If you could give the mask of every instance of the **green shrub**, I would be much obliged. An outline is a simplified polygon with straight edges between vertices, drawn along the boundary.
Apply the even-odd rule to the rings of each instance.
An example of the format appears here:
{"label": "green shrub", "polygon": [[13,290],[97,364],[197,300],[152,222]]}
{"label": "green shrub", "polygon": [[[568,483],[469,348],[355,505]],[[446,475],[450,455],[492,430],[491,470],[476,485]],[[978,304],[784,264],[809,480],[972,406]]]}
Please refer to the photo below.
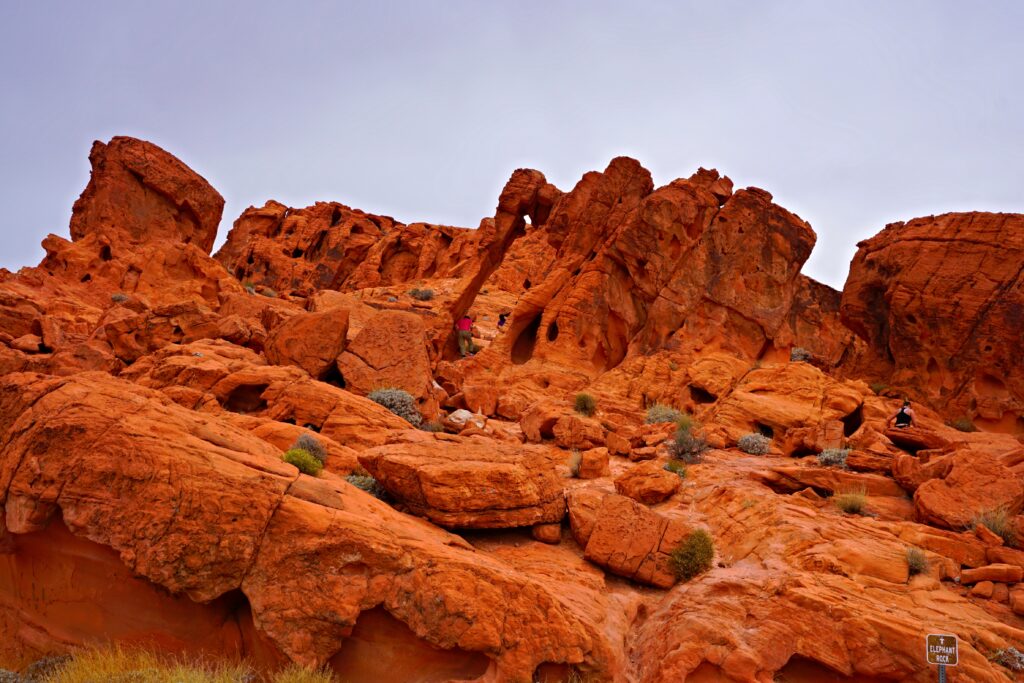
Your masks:
{"label": "green shrub", "polygon": [[695,464],[700,462],[708,449],[706,440],[693,434],[693,425],[680,423],[672,440],[669,444],[669,457],[680,460],[687,464]]}
{"label": "green shrub", "polygon": [[1015,547],[1018,543],[1013,529],[1011,517],[1006,508],[1002,507],[980,513],[974,517],[972,527],[984,526],[1003,539],[1005,544],[1010,547]]}
{"label": "green shrub", "polygon": [[124,303],[128,301],[130,297],[123,293],[118,292],[111,295],[111,300],[115,303],[120,304]]}
{"label": "green shrub", "polygon": [[295,466],[303,473],[313,476],[317,476],[323,470],[323,463],[315,457],[309,451],[299,448],[292,448],[283,455],[283,461]]}
{"label": "green shrub", "polygon": [[950,426],[962,432],[975,432],[979,431],[977,427],[971,419],[967,417],[961,417],[949,423]]}
{"label": "green shrub", "polygon": [[354,472],[346,477],[346,481],[350,484],[368,493],[381,500],[385,500],[387,495],[386,491],[377,479],[367,473],[356,473]]}
{"label": "green shrub", "polygon": [[846,462],[851,449],[834,448],[824,450],[818,454],[817,458],[819,465],[827,467],[837,467],[843,469],[847,468]]}
{"label": "green shrub", "polygon": [[582,460],[581,452],[577,449],[572,449],[568,464],[570,469],[570,473],[573,478],[578,478]]}
{"label": "green shrub", "polygon": [[417,427],[422,423],[422,417],[416,408],[416,404],[412,395],[403,390],[395,388],[382,388],[369,392],[368,398]]}
{"label": "green shrub", "polygon": [[292,450],[298,449],[306,451],[315,458],[323,465],[326,461],[327,457],[327,453],[320,441],[311,435],[307,434],[302,434],[296,440],[289,449]]}
{"label": "green shrub", "polygon": [[757,455],[763,455],[768,453],[771,445],[771,439],[759,433],[749,433],[739,438],[737,444],[739,449],[748,454]]}
{"label": "green shrub", "polygon": [[677,578],[683,581],[687,581],[711,568],[714,556],[714,549],[712,537],[708,532],[702,529],[696,529],[675,549],[670,554],[670,564]]}
{"label": "green shrub", "polygon": [[673,407],[658,403],[656,403],[648,408],[645,422],[649,424],[669,422],[677,422],[683,417],[683,413]]}
{"label": "green shrub", "polygon": [[428,301],[434,299],[434,291],[430,289],[413,288],[406,293],[413,298],[422,301]]}
{"label": "green shrub", "polygon": [[800,347],[794,347],[791,351],[790,356],[790,360],[794,362],[807,362],[811,360],[812,354],[807,349]]}
{"label": "green shrub", "polygon": [[877,395],[879,395],[887,389],[888,389],[888,385],[884,383],[878,382],[874,382],[869,385],[872,391]]}
{"label": "green shrub", "polygon": [[675,459],[669,459],[662,469],[677,474],[681,479],[685,479],[687,475],[687,467],[682,461]]}
{"label": "green shrub", "polygon": [[591,394],[585,393],[580,393],[575,395],[574,404],[574,408],[577,413],[589,417],[593,416],[595,414],[597,407],[597,401]]}
{"label": "green shrub", "polygon": [[909,576],[913,576],[924,573],[928,570],[929,563],[924,552],[916,547],[906,547],[906,558],[908,565],[908,570]]}
{"label": "green shrub", "polygon": [[866,489],[861,488],[833,495],[833,500],[835,504],[842,512],[850,514],[863,515],[865,512],[867,501]]}

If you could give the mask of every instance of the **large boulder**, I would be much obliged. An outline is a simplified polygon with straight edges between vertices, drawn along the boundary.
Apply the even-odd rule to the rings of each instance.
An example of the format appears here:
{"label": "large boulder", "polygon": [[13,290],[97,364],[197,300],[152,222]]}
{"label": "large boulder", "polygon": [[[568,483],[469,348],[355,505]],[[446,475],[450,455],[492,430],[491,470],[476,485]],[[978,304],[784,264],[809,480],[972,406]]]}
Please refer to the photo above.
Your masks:
{"label": "large boulder", "polygon": [[973,525],[980,514],[1002,511],[1011,516],[1017,514],[1024,504],[1024,487],[1012,471],[988,453],[969,450],[954,453],[948,474],[943,478],[933,478],[922,483],[914,493],[914,502],[920,520],[945,528],[960,529]]}
{"label": "large boulder", "polygon": [[445,435],[376,447],[360,454],[359,461],[391,495],[412,511],[438,525],[450,528],[507,528],[559,522],[565,516],[565,503],[556,468],[563,458],[558,450],[541,447],[508,445],[480,438],[468,439]]}
{"label": "large boulder", "polygon": [[265,343],[264,353],[271,363],[293,365],[303,369],[316,379],[326,379],[336,367],[335,363],[344,350],[347,339],[348,323],[348,311],[344,309],[334,309],[320,313],[302,313],[292,316],[276,327]]}
{"label": "large boulder", "polygon": [[1020,361],[1020,311],[1024,303],[1024,282],[1019,265],[1024,261],[1024,214],[949,213],[887,225],[879,234],[860,243],[843,291],[841,307],[842,320],[869,344],[866,354],[850,357],[843,365],[847,373],[912,388],[921,398],[935,401],[948,419],[968,418],[1004,430],[1024,431],[1024,365]]}

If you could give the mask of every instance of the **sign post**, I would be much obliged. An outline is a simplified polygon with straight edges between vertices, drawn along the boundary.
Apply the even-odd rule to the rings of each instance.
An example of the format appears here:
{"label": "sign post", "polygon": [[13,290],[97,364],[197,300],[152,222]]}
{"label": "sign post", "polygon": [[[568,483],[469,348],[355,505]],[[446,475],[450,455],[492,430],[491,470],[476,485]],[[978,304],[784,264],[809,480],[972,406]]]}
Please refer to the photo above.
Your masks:
{"label": "sign post", "polygon": [[938,664],[938,679],[940,683],[946,683],[946,666],[956,666],[958,662],[958,642],[955,635],[945,634],[929,634],[926,638],[926,656],[928,664]]}

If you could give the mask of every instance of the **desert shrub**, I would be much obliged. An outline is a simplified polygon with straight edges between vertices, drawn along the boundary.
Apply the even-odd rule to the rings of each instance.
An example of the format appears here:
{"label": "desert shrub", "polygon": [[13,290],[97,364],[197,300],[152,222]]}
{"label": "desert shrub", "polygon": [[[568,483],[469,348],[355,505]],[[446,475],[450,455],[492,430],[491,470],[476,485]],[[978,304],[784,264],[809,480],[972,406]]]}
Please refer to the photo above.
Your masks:
{"label": "desert shrub", "polygon": [[434,291],[431,289],[427,289],[413,288],[406,293],[413,298],[422,301],[428,301],[434,299]]}
{"label": "desert shrub", "polygon": [[321,442],[313,436],[309,434],[301,434],[291,446],[290,450],[296,449],[305,450],[322,464],[326,464],[327,454],[326,450]]}
{"label": "desert shrub", "polygon": [[269,298],[275,298],[279,295],[274,289],[267,287],[262,290],[261,294]]}
{"label": "desert shrub", "polygon": [[580,393],[575,396],[574,403],[574,408],[576,412],[585,416],[589,417],[595,414],[597,407],[597,401],[591,394],[585,393]]}
{"label": "desert shrub", "polygon": [[806,362],[811,360],[812,354],[807,349],[800,347],[795,347],[791,349],[790,360],[795,362],[797,361]]}
{"label": "desert shrub", "polygon": [[581,452],[577,449],[572,449],[570,457],[568,461],[571,477],[578,478],[582,460]]}
{"label": "desert shrub", "polygon": [[311,669],[303,667],[297,664],[293,664],[285,669],[275,674],[272,679],[271,683],[332,683],[335,679],[331,671],[325,667],[321,669]]}
{"label": "desert shrub", "polygon": [[869,385],[872,391],[877,395],[879,395],[887,389],[888,389],[888,385],[884,383],[878,382],[874,382]]}
{"label": "desert shrub", "polygon": [[674,361],[670,361],[669,363],[669,367],[670,371],[677,371],[679,368],[679,364]]}
{"label": "desert shrub", "polygon": [[670,564],[677,578],[686,581],[710,569],[714,558],[714,549],[712,537],[708,532],[702,529],[696,529],[675,549],[670,554]]}
{"label": "desert shrub", "polygon": [[1012,646],[1005,649],[1001,649],[996,651],[989,656],[991,660],[1015,672],[1024,671],[1024,654]]}
{"label": "desert shrub", "polygon": [[387,494],[384,488],[377,479],[367,473],[358,473],[354,472],[346,477],[346,481],[350,484],[370,494],[379,499],[384,500]]}
{"label": "desert shrub", "polygon": [[846,462],[851,449],[831,448],[825,450],[818,454],[817,459],[819,464],[826,467],[837,467],[843,469],[847,467]]}
{"label": "desert shrub", "polygon": [[991,510],[985,511],[976,515],[973,520],[972,527],[984,526],[994,533],[1002,538],[1007,546],[1015,547],[1017,540],[1012,525],[1011,517],[1006,508],[1001,507]]}
{"label": "desert shrub", "polygon": [[833,500],[836,506],[844,513],[861,515],[865,513],[867,501],[866,490],[862,488],[837,494],[833,496]]}
{"label": "desert shrub", "polygon": [[323,463],[308,451],[300,448],[292,448],[287,451],[282,458],[285,462],[295,466],[303,473],[313,476],[317,476],[323,470]]}
{"label": "desert shrub", "polygon": [[422,417],[417,410],[414,398],[406,391],[395,388],[382,388],[369,392],[368,398],[417,427],[422,423]]}
{"label": "desert shrub", "polygon": [[929,563],[924,552],[918,548],[914,547],[906,547],[906,558],[908,565],[908,571],[910,576],[921,574],[927,571]]}
{"label": "desert shrub", "polygon": [[645,423],[650,424],[668,422],[678,422],[683,415],[680,411],[670,406],[658,403],[656,403],[648,408]]}
{"label": "desert shrub", "polygon": [[687,467],[682,461],[675,459],[671,459],[664,465],[663,469],[676,474],[682,479],[686,478],[687,472]]}
{"label": "desert shrub", "polygon": [[670,457],[680,460],[687,464],[699,463],[708,449],[707,440],[693,434],[693,424],[680,422],[668,448]]}
{"label": "desert shrub", "polygon": [[[99,681],[110,681],[158,683],[240,683],[254,680],[253,673],[244,665],[224,663],[214,663],[192,660],[115,646],[104,648],[80,651],[41,677],[32,679],[53,683],[95,683]],[[310,683],[314,683],[315,679],[308,679]]]}
{"label": "desert shrub", "polygon": [[421,424],[419,429],[426,432],[439,433],[445,431],[444,425],[438,421],[432,421]]}
{"label": "desert shrub", "polygon": [[111,295],[111,300],[115,303],[119,304],[127,302],[130,298],[125,293],[118,292]]}
{"label": "desert shrub", "polygon": [[757,455],[763,455],[769,452],[771,441],[768,437],[758,433],[749,433],[739,438],[737,444],[740,450],[748,454]]}
{"label": "desert shrub", "polygon": [[979,431],[977,427],[971,419],[967,417],[961,417],[949,423],[950,426],[962,432],[975,432]]}

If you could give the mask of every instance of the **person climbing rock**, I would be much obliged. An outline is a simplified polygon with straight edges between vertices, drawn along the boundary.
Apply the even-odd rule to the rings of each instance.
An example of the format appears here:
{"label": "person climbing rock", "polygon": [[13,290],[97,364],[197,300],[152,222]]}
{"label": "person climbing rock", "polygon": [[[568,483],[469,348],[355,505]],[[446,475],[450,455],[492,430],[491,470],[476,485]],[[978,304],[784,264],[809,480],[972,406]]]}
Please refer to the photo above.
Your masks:
{"label": "person climbing rock", "polygon": [[889,421],[890,427],[895,421],[895,427],[900,428],[905,428],[913,426],[915,416],[909,400],[905,400],[902,406],[897,413],[892,416]]}
{"label": "person climbing rock", "polygon": [[510,314],[507,312],[503,312],[499,314],[497,326],[499,331],[501,331],[504,329],[507,319]]}
{"label": "person climbing rock", "polygon": [[473,320],[467,313],[457,321],[455,326],[458,334],[458,343],[460,355],[464,358],[471,352],[473,347],[472,334]]}

